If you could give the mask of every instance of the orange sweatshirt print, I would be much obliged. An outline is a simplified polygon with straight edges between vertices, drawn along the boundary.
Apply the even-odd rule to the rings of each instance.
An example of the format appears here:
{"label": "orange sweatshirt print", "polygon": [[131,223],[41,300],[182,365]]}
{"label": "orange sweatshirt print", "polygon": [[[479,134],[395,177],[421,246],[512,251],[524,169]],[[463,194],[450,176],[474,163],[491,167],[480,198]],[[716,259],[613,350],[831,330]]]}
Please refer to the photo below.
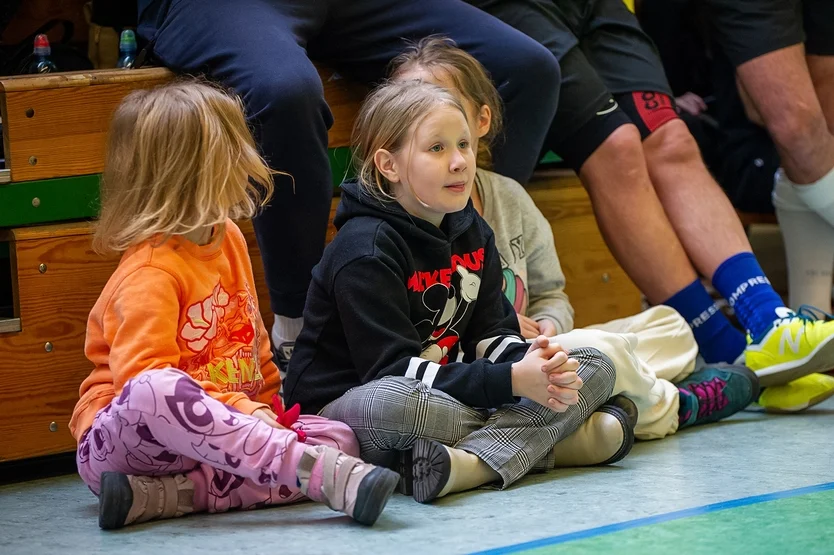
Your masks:
{"label": "orange sweatshirt print", "polygon": [[80,387],[80,397],[69,425],[77,441],[92,424],[95,414],[119,394],[127,381],[143,371],[176,367],[193,377],[210,396],[247,414],[269,405],[270,397],[279,390],[280,379],[277,367],[273,361],[269,337],[260,316],[250,258],[242,232],[232,221],[228,221],[222,242],[200,246],[177,236],[158,246],[147,242],[126,251],[91,312],[88,320],[85,354],[96,367]]}

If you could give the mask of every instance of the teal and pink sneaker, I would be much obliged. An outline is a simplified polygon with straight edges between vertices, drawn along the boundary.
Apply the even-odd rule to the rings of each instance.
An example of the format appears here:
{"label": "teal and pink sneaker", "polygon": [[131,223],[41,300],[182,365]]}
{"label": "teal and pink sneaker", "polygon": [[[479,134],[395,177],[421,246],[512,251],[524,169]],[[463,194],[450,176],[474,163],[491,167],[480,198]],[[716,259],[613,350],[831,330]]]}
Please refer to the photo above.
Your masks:
{"label": "teal and pink sneaker", "polygon": [[757,376],[745,366],[720,364],[718,365],[709,365],[695,372],[681,382],[676,384],[679,390],[680,405],[679,414],[679,430],[692,426],[715,422],[742,410],[759,397],[759,386]]}

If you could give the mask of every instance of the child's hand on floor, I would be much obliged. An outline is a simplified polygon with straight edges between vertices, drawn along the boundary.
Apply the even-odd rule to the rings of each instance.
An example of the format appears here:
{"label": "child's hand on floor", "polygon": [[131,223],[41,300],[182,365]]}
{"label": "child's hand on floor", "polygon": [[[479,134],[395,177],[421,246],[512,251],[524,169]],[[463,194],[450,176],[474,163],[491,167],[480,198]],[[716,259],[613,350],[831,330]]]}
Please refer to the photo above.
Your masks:
{"label": "child's hand on floor", "polygon": [[253,416],[263,421],[271,426],[271,427],[279,429],[286,429],[282,425],[277,422],[278,416],[271,410],[267,408],[259,408],[252,413],[252,417]]}
{"label": "child's hand on floor", "polygon": [[[559,367],[567,363],[568,358],[563,348],[557,344],[550,345],[548,339],[540,335],[531,345],[523,359],[512,366],[513,395],[526,397],[557,412],[565,412],[570,405],[578,403],[578,395],[577,390],[581,385],[581,381],[575,373],[570,371],[560,372]],[[558,369],[550,371],[561,375],[563,381],[570,385],[566,386],[550,384],[548,372],[544,370],[552,365]],[[550,364],[555,357],[559,364]]]}

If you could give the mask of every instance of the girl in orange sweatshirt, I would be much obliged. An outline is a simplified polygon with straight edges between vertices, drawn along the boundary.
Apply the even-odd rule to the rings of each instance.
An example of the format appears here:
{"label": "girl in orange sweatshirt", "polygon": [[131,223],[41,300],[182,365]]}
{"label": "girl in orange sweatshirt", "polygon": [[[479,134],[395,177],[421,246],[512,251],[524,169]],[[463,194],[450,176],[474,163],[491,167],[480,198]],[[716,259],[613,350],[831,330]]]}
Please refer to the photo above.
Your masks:
{"label": "girl in orange sweatshirt", "polygon": [[272,194],[272,173],[259,155],[244,118],[240,101],[210,85],[196,82],[180,82],[129,94],[117,110],[112,121],[102,189],[102,212],[94,240],[96,250],[124,252],[119,264],[89,316],[85,352],[95,368],[83,384],[69,427],[78,441],[77,460],[80,476],[100,500],[99,525],[105,529],[200,511],[217,512],[291,502],[307,496],[368,525],[375,522],[398,481],[397,473],[361,462],[356,437],[347,425],[307,414],[289,428],[281,426],[267,403],[281,383],[258,307],[250,259],[242,233],[230,218],[251,218]]}

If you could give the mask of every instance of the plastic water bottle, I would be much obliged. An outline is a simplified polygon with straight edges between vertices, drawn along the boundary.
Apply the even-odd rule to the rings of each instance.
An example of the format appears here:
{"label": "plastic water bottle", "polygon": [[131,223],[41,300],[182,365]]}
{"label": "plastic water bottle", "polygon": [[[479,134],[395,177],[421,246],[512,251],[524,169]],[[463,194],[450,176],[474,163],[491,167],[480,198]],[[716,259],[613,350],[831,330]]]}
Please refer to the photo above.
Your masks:
{"label": "plastic water bottle", "polygon": [[34,44],[33,59],[29,66],[28,74],[35,74],[57,72],[57,68],[50,58],[51,54],[51,49],[49,41],[45,34],[40,34],[35,37]]}
{"label": "plastic water bottle", "polygon": [[117,62],[117,68],[129,69],[133,68],[137,50],[136,38],[134,32],[128,29],[121,32],[119,46],[120,56]]}

